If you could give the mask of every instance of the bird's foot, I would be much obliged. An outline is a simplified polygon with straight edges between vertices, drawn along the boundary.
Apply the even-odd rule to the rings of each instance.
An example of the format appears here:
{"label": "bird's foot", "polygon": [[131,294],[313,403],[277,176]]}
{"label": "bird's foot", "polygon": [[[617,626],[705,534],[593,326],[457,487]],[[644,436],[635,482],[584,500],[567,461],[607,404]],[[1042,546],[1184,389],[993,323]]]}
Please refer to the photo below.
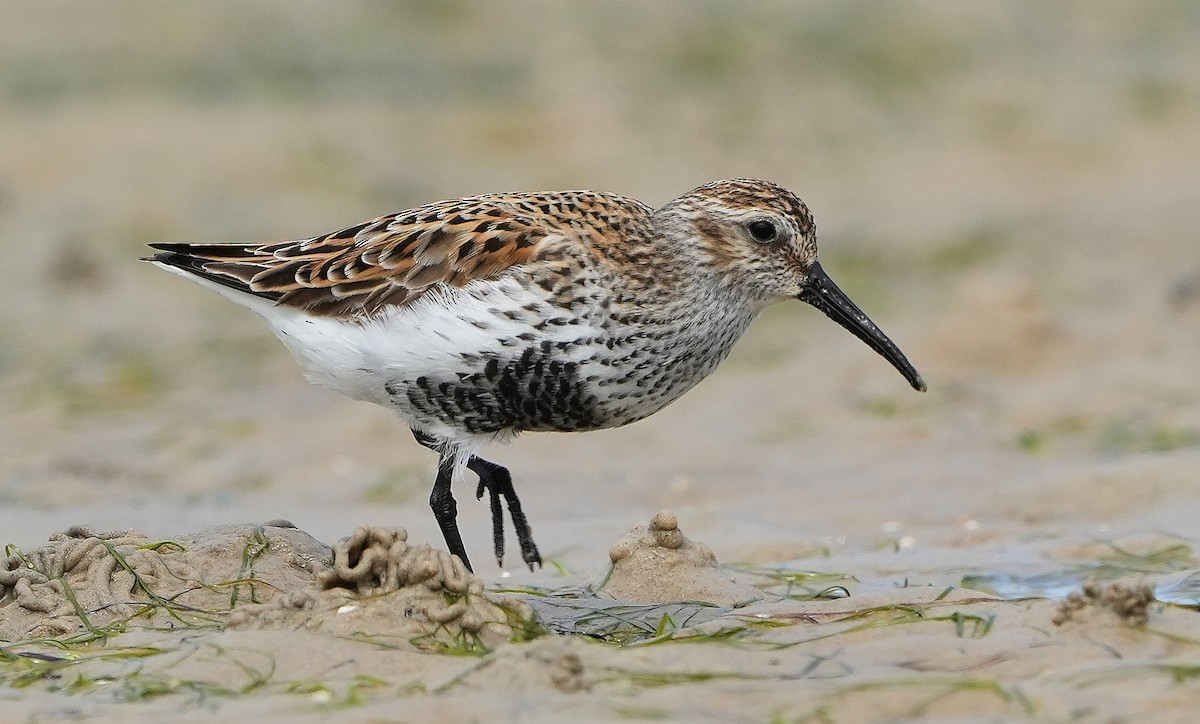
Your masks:
{"label": "bird's foot", "polygon": [[503,507],[502,498],[506,501],[521,551],[522,558],[532,571],[544,564],[532,536],[532,532],[515,491],[509,471],[505,467],[473,456],[467,466],[480,477],[476,493],[477,499],[482,499],[485,491],[488,493],[492,516],[494,549],[498,565],[502,567],[505,547],[504,540]]}

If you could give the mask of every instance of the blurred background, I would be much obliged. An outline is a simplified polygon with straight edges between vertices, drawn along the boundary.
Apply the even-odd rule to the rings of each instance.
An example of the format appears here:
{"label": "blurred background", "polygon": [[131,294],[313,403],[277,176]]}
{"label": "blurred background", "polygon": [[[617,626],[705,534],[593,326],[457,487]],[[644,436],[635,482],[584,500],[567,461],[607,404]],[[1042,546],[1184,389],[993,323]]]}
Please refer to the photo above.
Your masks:
{"label": "blurred background", "polygon": [[[530,435],[489,456],[511,467],[544,552],[582,567],[605,564],[608,542],[664,506],[727,559],[777,561],[830,545],[868,548],[886,540],[951,541],[950,534],[1053,535],[1123,529],[1194,533],[1200,441],[1200,7],[1195,2],[692,2],[516,3],[499,1],[174,3],[116,1],[7,3],[0,26],[0,540],[29,546],[73,522],[166,535],[215,523],[286,517],[328,542],[361,523],[407,525],[416,540],[440,541],[426,502],[435,462],[387,412],[307,385],[287,353],[250,312],[137,260],[148,242],[300,239],[432,200],[485,192],[579,188],[615,191],[658,205],[709,180],[743,175],[772,179],[796,191],[815,212],[826,270],[895,339],[925,375],[931,391],[921,396],[856,340],[803,304],[772,308],[717,374],[670,409],[628,429],[583,435]],[[459,493],[468,550],[490,550],[487,509]]]}

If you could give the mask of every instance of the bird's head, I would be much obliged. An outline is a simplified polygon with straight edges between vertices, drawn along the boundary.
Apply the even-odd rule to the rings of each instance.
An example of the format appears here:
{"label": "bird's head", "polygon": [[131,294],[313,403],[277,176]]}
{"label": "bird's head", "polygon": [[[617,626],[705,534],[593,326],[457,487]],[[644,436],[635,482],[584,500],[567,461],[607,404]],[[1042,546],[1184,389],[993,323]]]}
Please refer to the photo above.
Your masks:
{"label": "bird's head", "polygon": [[927,388],[920,375],[894,343],[835,285],[819,263],[815,227],[810,210],[795,194],[772,182],[740,178],[708,183],[668,203],[656,213],[660,229],[680,243],[688,244],[694,260],[761,307],[789,298],[798,299],[816,307],[887,359],[918,391]]}

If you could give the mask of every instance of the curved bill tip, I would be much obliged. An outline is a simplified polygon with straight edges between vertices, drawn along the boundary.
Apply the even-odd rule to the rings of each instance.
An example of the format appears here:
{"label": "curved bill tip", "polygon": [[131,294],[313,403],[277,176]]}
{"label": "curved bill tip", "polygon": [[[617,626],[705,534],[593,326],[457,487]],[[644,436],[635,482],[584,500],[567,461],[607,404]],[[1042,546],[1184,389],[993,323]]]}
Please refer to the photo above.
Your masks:
{"label": "curved bill tip", "polygon": [[920,374],[899,349],[834,283],[825,272],[819,263],[814,263],[810,269],[805,289],[798,295],[799,299],[817,308],[868,345],[894,366],[916,390],[924,392],[928,387]]}

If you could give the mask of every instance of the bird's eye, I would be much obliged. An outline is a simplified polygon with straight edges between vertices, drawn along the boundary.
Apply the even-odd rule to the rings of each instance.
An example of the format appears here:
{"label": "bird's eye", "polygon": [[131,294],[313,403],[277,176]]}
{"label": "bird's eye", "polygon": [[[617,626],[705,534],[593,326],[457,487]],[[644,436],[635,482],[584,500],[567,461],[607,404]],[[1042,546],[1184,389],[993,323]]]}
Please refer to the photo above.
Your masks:
{"label": "bird's eye", "polygon": [[764,220],[761,220],[750,223],[748,228],[752,236],[756,241],[763,242],[768,242],[772,241],[776,238],[777,232],[775,225],[768,221]]}

